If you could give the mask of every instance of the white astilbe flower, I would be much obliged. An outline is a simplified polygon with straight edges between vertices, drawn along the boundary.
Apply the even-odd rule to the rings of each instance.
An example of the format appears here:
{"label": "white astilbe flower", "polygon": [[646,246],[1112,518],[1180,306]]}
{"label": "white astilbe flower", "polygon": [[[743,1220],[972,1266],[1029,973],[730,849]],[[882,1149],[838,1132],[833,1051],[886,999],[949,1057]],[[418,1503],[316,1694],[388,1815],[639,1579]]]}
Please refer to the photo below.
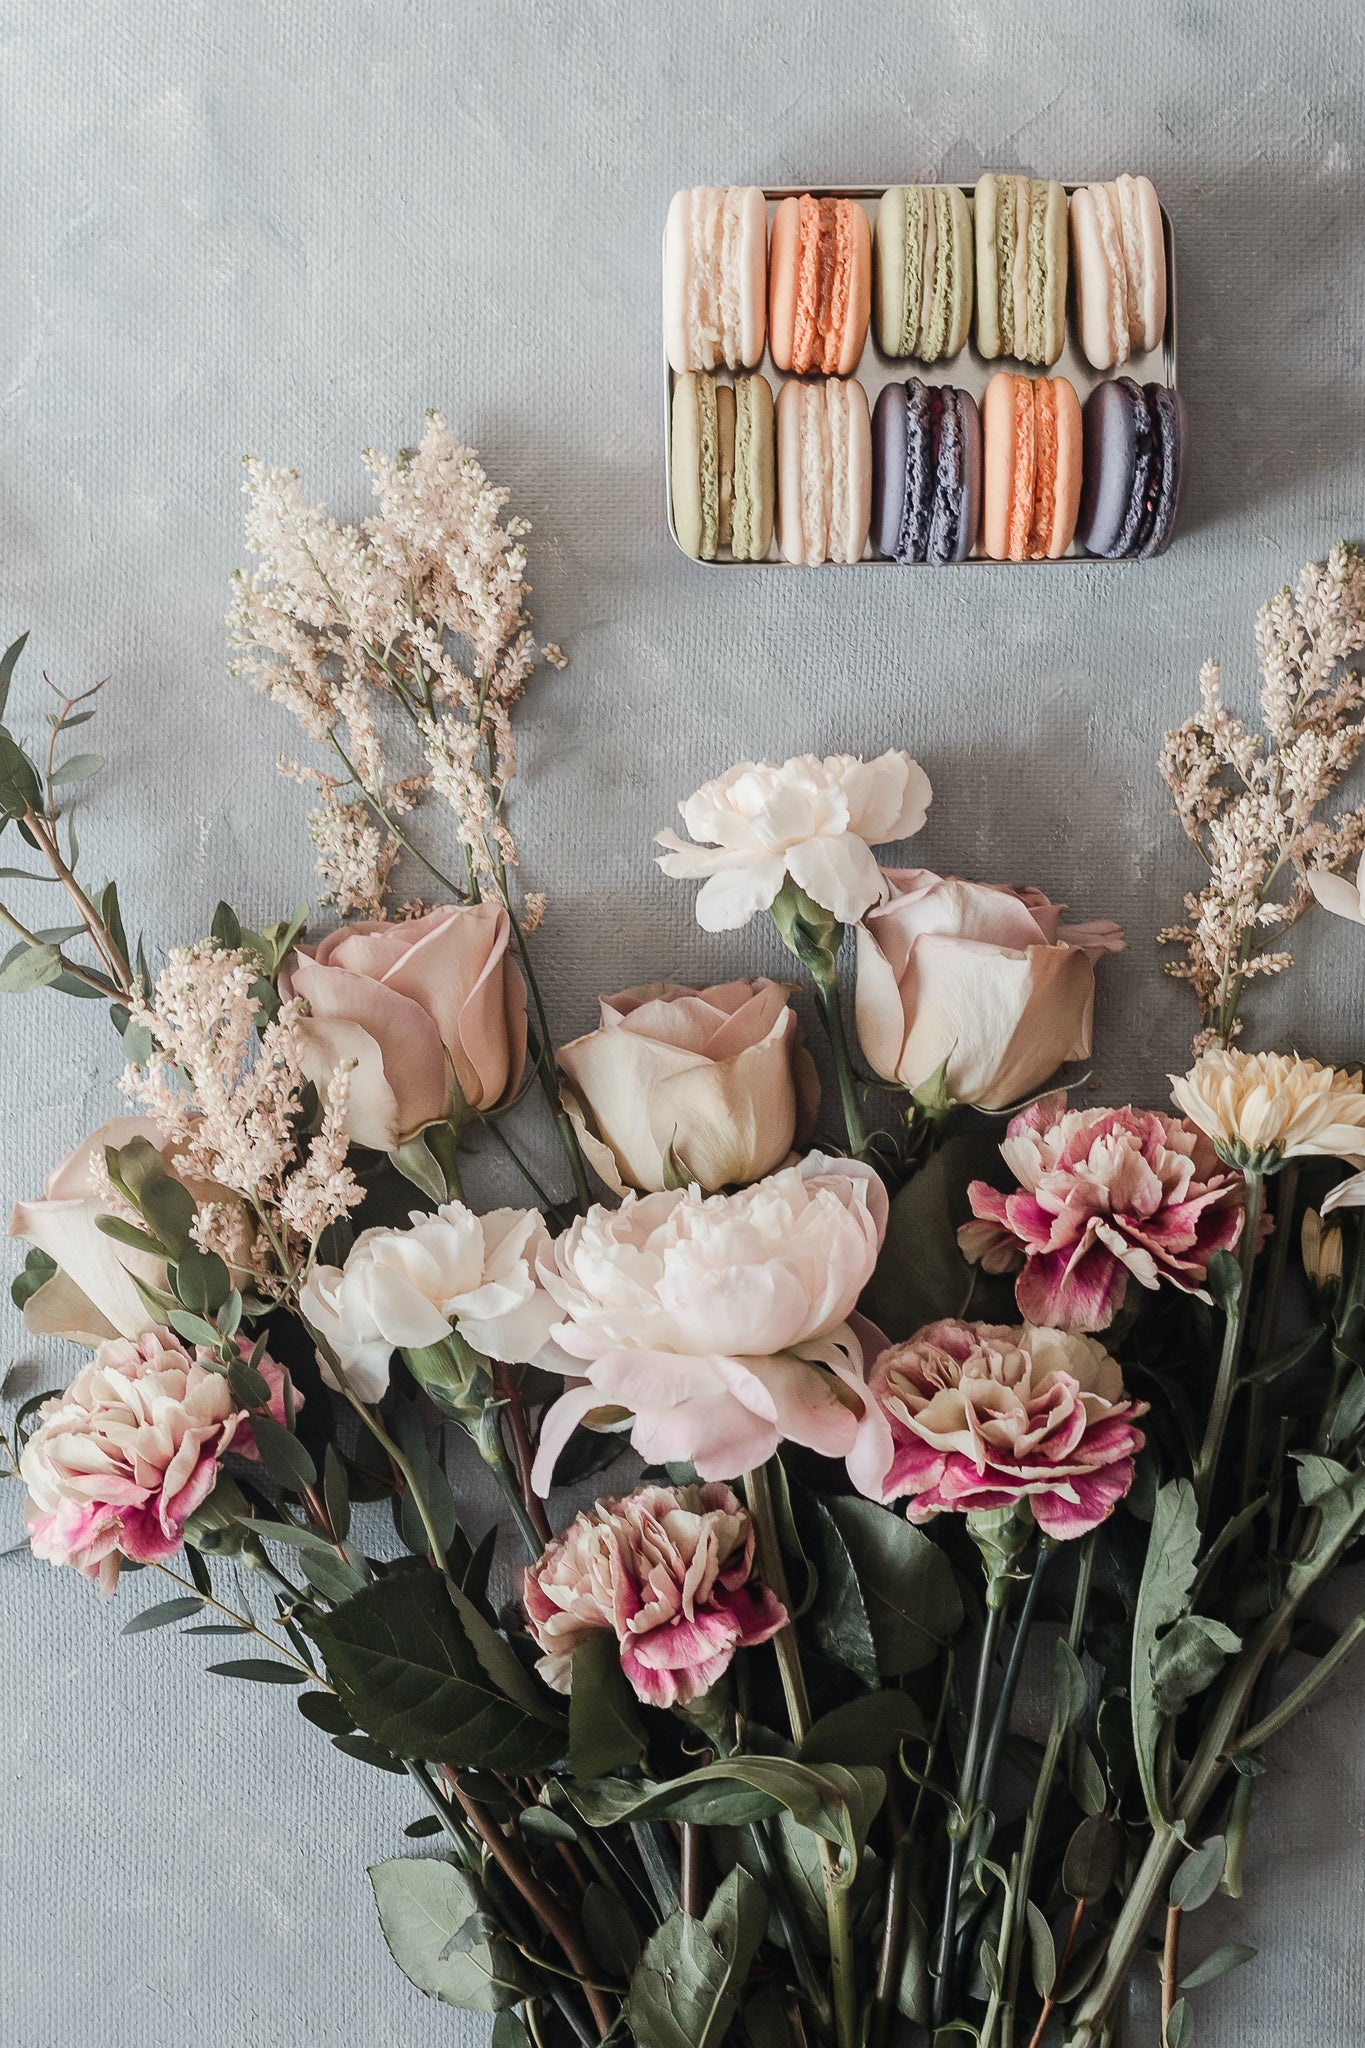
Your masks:
{"label": "white astilbe flower", "polygon": [[[1282,938],[1317,898],[1338,908],[1348,885],[1331,881],[1365,852],[1365,807],[1338,814],[1331,823],[1317,815],[1337,790],[1365,743],[1365,674],[1346,665],[1365,648],[1365,558],[1344,541],[1333,546],[1325,565],[1305,564],[1295,590],[1285,586],[1258,612],[1255,635],[1261,682],[1261,733],[1252,733],[1226,708],[1218,663],[1208,660],[1200,673],[1201,710],[1166,736],[1159,762],[1186,835],[1208,864],[1208,878],[1200,891],[1186,895],[1186,920],[1159,933],[1159,943],[1181,946],[1185,958],[1165,964],[1166,973],[1189,982],[1202,1010],[1195,1050],[1230,1044],[1242,1029],[1237,1010],[1247,981],[1282,971],[1292,963]],[[1287,893],[1272,893],[1287,880]]]}
{"label": "white astilbe flower", "polygon": [[[376,513],[358,525],[343,525],[306,501],[297,472],[248,460],[246,536],[259,565],[236,579],[228,625],[236,672],[286,707],[312,738],[333,748],[350,781],[332,784],[310,826],[328,896],[343,910],[377,916],[399,845],[391,821],[410,804],[414,778],[389,779],[378,710],[385,698],[401,705],[420,740],[428,771],[420,780],[451,807],[468,874],[504,898],[516,849],[502,813],[504,794],[516,768],[511,714],[539,657],[530,630],[524,520],[502,517],[509,493],[492,485],[473,452],[457,443],[441,415],[431,413],[420,445],[394,458],[369,450],[363,458],[377,502]],[[378,821],[363,829],[356,812],[363,801]],[[544,657],[559,668],[565,657],[553,646]]]}
{"label": "white astilbe flower", "polygon": [[[298,1132],[306,1089],[299,1001],[286,1002],[257,1037],[259,961],[206,941],[172,951],[150,997],[139,990],[130,1004],[131,1018],[149,1032],[154,1045],[145,1062],[127,1066],[120,1085],[124,1093],[151,1115],[167,1136],[169,1164],[186,1179],[208,1181],[242,1196],[256,1225],[254,1244],[231,1246],[233,1262],[249,1264],[263,1290],[274,1296],[288,1291],[284,1265],[303,1265],[326,1229],[359,1203],[364,1193],[346,1161],[345,1118],[350,1088],[350,1067],[339,1065],[322,1092],[325,1109],[320,1127],[311,1138]],[[227,1253],[227,1218],[211,1206],[200,1213],[199,1242]]]}

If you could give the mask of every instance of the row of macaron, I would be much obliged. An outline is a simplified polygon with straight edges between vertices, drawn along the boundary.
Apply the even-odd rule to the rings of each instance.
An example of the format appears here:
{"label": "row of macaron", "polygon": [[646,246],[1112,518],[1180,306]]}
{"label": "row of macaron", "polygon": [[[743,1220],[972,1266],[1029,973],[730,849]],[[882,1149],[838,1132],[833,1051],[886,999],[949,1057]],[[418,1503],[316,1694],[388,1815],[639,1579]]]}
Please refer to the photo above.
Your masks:
{"label": "row of macaron", "polygon": [[1082,405],[1070,380],[998,372],[990,379],[980,406],[967,390],[913,379],[883,388],[871,413],[863,387],[855,378],[783,382],[777,400],[761,372],[723,383],[708,373],[683,373],[674,384],[670,440],[670,478],[674,528],[683,552],[702,560],[764,561],[776,532],[780,555],[791,564],[858,563],[869,551],[892,562],[946,565],[965,561],[977,547],[995,561],[1056,560],[1078,543],[1087,554],[1114,560],[1152,556],[1166,547],[1176,524],[1186,471],[1187,428],[1183,403],[1174,389],[1121,376],[1098,384]]}
{"label": "row of macaron", "polygon": [[676,372],[754,369],[768,344],[780,371],[848,376],[860,361],[870,325],[884,356],[930,363],[952,358],[965,347],[975,318],[977,351],[987,359],[1010,357],[1042,367],[1057,363],[1065,343],[1069,268],[1074,273],[1077,340],[1091,366],[1108,371],[1160,345],[1166,324],[1167,270],[1162,215],[1151,180],[1128,176],[1080,187],[1071,195],[1057,182],[989,173],[978,182],[972,202],[959,186],[895,185],[880,196],[874,229],[861,202],[847,197],[788,196],[777,205],[769,238],[766,196],[758,186],[684,188],[669,205],[664,254],[664,325],[668,359]]}

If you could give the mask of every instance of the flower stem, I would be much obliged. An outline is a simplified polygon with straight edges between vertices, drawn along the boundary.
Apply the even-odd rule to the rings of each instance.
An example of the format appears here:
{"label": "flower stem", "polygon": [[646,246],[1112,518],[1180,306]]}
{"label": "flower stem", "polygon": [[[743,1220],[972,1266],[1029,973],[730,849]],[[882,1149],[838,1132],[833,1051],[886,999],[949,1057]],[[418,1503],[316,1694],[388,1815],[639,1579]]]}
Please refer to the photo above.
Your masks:
{"label": "flower stem", "polygon": [[837,976],[832,958],[824,969],[812,969],[818,1006],[833,1053],[848,1144],[852,1155],[859,1158],[866,1152],[868,1140],[844,1025]]}
{"label": "flower stem", "polygon": [[982,1743],[991,1672],[1004,1616],[1004,1605],[988,1601],[968,1730],[967,1745],[960,1774],[956,1810],[949,1823],[950,1844],[943,1915],[932,1965],[935,1975],[932,2024],[935,2031],[946,2022],[957,1909],[966,1840],[973,1820],[974,1795]]}
{"label": "flower stem", "polygon": [[1264,1194],[1264,1175],[1250,1168],[1244,1173],[1245,1203],[1239,1252],[1240,1282],[1236,1301],[1226,1320],[1222,1352],[1204,1436],[1195,1465],[1194,1483],[1200,1523],[1205,1519],[1216,1470],[1236,1392],[1239,1365],[1248,1323],[1252,1279],[1258,1246]]}

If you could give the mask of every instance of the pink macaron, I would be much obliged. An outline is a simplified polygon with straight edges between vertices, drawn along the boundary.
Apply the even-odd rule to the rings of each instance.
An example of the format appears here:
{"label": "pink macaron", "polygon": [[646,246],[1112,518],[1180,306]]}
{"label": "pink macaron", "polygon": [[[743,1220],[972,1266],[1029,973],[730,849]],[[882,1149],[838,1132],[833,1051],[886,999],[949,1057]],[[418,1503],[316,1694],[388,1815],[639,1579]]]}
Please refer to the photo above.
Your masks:
{"label": "pink macaron", "polygon": [[1149,178],[1123,175],[1112,181],[1079,187],[1070,199],[1070,223],[1077,326],[1082,350],[1091,366],[1104,371],[1123,365],[1131,356],[1156,350],[1163,340],[1167,307],[1167,273],[1163,222],[1157,196]]}
{"label": "pink macaron", "polygon": [[872,446],[870,416],[865,391],[855,379],[784,383],[777,399],[778,537],[781,553],[788,562],[807,565],[858,562],[866,550],[871,516]]}

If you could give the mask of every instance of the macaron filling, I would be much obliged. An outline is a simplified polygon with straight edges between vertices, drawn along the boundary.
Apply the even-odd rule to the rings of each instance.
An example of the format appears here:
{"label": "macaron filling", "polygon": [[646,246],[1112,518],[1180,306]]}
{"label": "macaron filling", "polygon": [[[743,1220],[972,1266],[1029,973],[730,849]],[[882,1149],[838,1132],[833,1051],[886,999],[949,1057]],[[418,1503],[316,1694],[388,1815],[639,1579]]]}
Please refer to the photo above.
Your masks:
{"label": "macaron filling", "polygon": [[720,456],[715,382],[708,376],[700,376],[696,385],[699,432],[699,486],[701,521],[700,556],[706,560],[715,560],[720,538]]}
{"label": "macaron filling", "polygon": [[925,361],[936,361],[947,350],[954,295],[955,264],[957,256],[950,194],[941,186],[933,191],[934,257],[932,268],[926,263],[926,297],[920,353]]}
{"label": "macaron filling", "polygon": [[1047,243],[1049,188],[1045,182],[1037,181],[1030,188],[1028,275],[1024,337],[1020,352],[1031,362],[1043,364],[1048,356],[1046,301],[1050,283]]}
{"label": "macaron filling", "polygon": [[736,559],[751,560],[759,554],[758,540],[759,484],[755,473],[758,435],[754,414],[754,389],[752,379],[740,378],[734,388],[735,408],[733,478],[731,497],[731,552]]}
{"label": "macaron filling", "polygon": [[837,372],[849,307],[853,258],[850,202],[837,199],[817,199],[807,194],[800,198],[798,271],[791,368],[799,375],[816,369],[827,375]]}
{"label": "macaron filling", "polygon": [[996,289],[1000,330],[1000,352],[1007,355],[1015,354],[1014,289],[1014,272],[1016,244],[1015,200],[1016,182],[1012,177],[999,176],[995,179],[997,264]]}
{"label": "macaron filling", "polygon": [[917,354],[921,327],[929,212],[926,191],[920,186],[904,187],[904,269],[899,356],[909,357]]}
{"label": "macaron filling", "polygon": [[1051,380],[1037,378],[1028,385],[1033,395],[1034,413],[1033,515],[1026,550],[1026,559],[1044,559],[1050,554],[1056,515],[1056,491],[1058,467],[1058,442],[1056,392]]}
{"label": "macaron filling", "polygon": [[934,391],[933,400],[935,451],[935,481],[925,557],[933,565],[945,565],[960,559],[965,551],[961,546],[961,524],[966,508],[966,451],[960,395],[949,386]]}
{"label": "macaron filling", "polygon": [[921,563],[926,559],[932,503],[934,471],[933,401],[927,385],[914,378],[905,387],[906,419],[904,476],[900,526],[894,557],[900,563]]}

